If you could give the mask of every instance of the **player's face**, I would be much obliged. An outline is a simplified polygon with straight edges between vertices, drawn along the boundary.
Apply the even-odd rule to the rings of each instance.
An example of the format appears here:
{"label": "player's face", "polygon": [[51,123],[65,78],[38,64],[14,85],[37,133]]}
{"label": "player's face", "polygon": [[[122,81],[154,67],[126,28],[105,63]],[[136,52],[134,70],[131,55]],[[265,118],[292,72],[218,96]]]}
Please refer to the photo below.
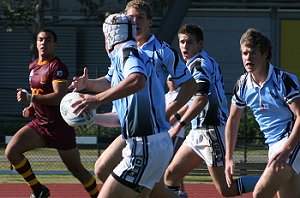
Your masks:
{"label": "player's face", "polygon": [[51,33],[45,32],[40,32],[37,37],[37,40],[36,45],[39,53],[39,57],[41,57],[45,59],[53,57],[55,53],[55,49],[56,43],[54,41],[53,35]]}
{"label": "player's face", "polygon": [[137,38],[136,38],[139,43],[140,41],[141,40],[146,38],[147,40],[150,34],[150,28],[152,21],[153,20],[148,19],[147,16],[146,11],[145,11],[142,9],[131,8],[127,10],[126,15],[131,17],[133,20],[137,25]]}
{"label": "player's face", "polygon": [[178,35],[179,43],[179,47],[181,52],[182,58],[186,61],[190,59],[195,55],[201,50],[202,50],[203,44],[203,42],[202,41],[198,42],[197,41],[195,37],[191,35],[187,34],[180,34]]}
{"label": "player's face", "polygon": [[252,73],[261,73],[261,72],[263,69],[264,71],[268,64],[267,57],[267,53],[261,53],[259,49],[260,48],[251,48],[244,46],[246,45],[241,45],[241,52],[243,64],[246,71]]}

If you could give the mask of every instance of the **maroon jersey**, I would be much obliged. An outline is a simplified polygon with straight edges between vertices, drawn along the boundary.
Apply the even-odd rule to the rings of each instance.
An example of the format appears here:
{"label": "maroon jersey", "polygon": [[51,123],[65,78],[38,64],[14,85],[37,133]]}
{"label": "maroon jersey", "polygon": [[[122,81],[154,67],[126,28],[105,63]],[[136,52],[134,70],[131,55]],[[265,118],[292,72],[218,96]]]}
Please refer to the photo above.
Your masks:
{"label": "maroon jersey", "polygon": [[[63,83],[67,83],[68,73],[67,68],[65,64],[61,62],[59,58],[56,57],[50,61],[38,62],[38,60],[33,61],[29,66],[30,73],[29,77],[29,81],[31,89],[33,95],[43,95],[53,93],[53,89],[52,82]],[[66,124],[60,114],[59,105],[47,105],[33,102],[33,105],[35,113],[35,122],[40,125],[59,124],[63,123]]]}

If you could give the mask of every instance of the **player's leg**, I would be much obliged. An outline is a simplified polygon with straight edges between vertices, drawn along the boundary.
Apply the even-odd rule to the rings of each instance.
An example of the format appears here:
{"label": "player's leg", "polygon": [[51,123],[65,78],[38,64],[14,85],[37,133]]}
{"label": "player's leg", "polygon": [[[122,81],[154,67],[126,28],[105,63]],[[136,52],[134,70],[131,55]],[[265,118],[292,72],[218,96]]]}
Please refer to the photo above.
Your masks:
{"label": "player's leg", "polygon": [[274,170],[276,169],[272,166],[267,166],[255,187],[253,194],[253,198],[273,198],[277,191],[287,184],[292,178],[294,174],[295,174],[293,169],[288,165],[286,165],[284,169],[281,169],[277,171]]}
{"label": "player's leg", "polygon": [[115,167],[119,164],[122,159],[122,150],[126,145],[124,140],[123,140],[121,135],[119,135],[106,149],[100,156],[96,161],[94,170],[96,175],[102,183],[104,183]]}
{"label": "player's leg", "polygon": [[40,183],[33,172],[31,165],[28,160],[23,154],[24,152],[32,150],[36,148],[44,146],[45,144],[44,140],[39,136],[36,130],[26,125],[19,130],[12,138],[6,147],[5,154],[7,158],[13,166],[16,171],[21,175],[31,188],[35,195],[40,195],[42,192],[44,197],[50,196],[49,190]]}
{"label": "player's leg", "polygon": [[[166,132],[145,137],[135,137],[126,140],[126,147],[122,150],[123,159],[114,170],[102,187],[99,197],[148,197],[151,191],[162,176],[173,154],[173,146],[169,134]],[[147,140],[147,144],[143,143]]]}
{"label": "player's leg", "polygon": [[176,194],[169,188],[165,186],[165,185],[163,177],[158,183],[157,182],[151,192],[149,197],[152,198],[178,198],[181,197]]}
{"label": "player's leg", "polygon": [[227,185],[224,172],[224,166],[217,167],[207,166],[213,182],[220,195],[227,197],[235,196],[239,195],[239,194],[236,182],[232,184],[230,188]]}
{"label": "player's leg", "polygon": [[[140,195],[141,194],[128,187],[120,183],[116,180],[110,175],[105,182],[102,187],[100,192],[98,196],[100,198],[108,198],[125,197],[123,198],[132,197],[136,197]],[[148,193],[144,192],[142,192],[146,194]]]}
{"label": "player's leg", "polygon": [[68,150],[58,150],[58,152],[61,158],[68,169],[82,184],[87,192],[89,193],[90,197],[94,197],[93,198],[97,197],[97,196],[99,192],[94,176],[87,170],[85,168],[82,164],[80,159],[80,155],[77,146],[76,148]]}
{"label": "player's leg", "polygon": [[175,191],[179,191],[181,182],[186,175],[200,164],[203,160],[193,149],[183,144],[179,149],[175,155],[169,166],[167,168],[165,172],[164,179],[165,185],[171,189]]}
{"label": "player's leg", "polygon": [[300,182],[300,174],[294,174],[291,179],[280,189],[278,193],[278,197],[282,198],[286,197],[287,198],[299,198],[300,196],[300,190],[299,186]]}

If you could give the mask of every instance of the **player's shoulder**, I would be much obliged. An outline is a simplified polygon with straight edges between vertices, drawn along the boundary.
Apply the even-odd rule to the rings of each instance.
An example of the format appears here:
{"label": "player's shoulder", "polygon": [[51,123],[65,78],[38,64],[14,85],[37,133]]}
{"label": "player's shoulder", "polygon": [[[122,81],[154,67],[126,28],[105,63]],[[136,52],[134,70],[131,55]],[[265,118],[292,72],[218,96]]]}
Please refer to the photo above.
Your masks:
{"label": "player's shoulder", "polygon": [[150,43],[155,46],[156,49],[171,49],[170,45],[166,42],[161,40],[154,35],[151,35],[153,36],[149,39],[149,43]]}
{"label": "player's shoulder", "polygon": [[38,66],[38,59],[34,60],[34,61],[30,63],[28,67],[29,67],[29,70],[33,69],[37,64]]}
{"label": "player's shoulder", "polygon": [[57,68],[66,68],[66,65],[62,62],[60,58],[56,57],[52,59],[49,63],[49,67],[50,69],[54,69],[55,70]]}
{"label": "player's shoulder", "polygon": [[247,72],[246,72],[240,76],[237,80],[236,85],[235,83],[235,87],[236,91],[238,89],[246,90],[245,89],[247,86],[247,81],[250,76],[251,75]]}

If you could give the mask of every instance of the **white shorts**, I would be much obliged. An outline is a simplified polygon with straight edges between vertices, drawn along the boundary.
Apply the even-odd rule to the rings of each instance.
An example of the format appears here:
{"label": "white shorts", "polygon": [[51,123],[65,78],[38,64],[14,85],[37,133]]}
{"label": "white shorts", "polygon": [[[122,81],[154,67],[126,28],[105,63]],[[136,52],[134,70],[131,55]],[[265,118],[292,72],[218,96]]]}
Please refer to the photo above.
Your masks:
{"label": "white shorts", "polygon": [[[296,147],[295,147],[286,163],[290,165],[297,174],[299,174],[300,172],[300,143],[298,143]],[[284,146],[288,138],[287,137],[273,144],[269,145],[269,147],[268,158],[271,159],[273,155],[277,153],[279,149]]]}
{"label": "white shorts", "polygon": [[225,148],[224,144],[225,134],[225,126],[209,126],[209,127],[197,129],[193,129],[190,131],[183,144],[193,149],[206,163],[209,166],[215,167],[224,166],[225,162]]}
{"label": "white shorts", "polygon": [[155,183],[159,182],[172,157],[173,153],[173,145],[170,137],[168,132],[163,132],[165,133],[161,133],[149,136],[141,137],[137,137],[131,138],[126,140],[126,146],[122,152],[123,159],[117,167],[113,171],[112,175],[116,180],[130,188],[138,192],[139,192],[145,187],[151,189],[154,187]]}

